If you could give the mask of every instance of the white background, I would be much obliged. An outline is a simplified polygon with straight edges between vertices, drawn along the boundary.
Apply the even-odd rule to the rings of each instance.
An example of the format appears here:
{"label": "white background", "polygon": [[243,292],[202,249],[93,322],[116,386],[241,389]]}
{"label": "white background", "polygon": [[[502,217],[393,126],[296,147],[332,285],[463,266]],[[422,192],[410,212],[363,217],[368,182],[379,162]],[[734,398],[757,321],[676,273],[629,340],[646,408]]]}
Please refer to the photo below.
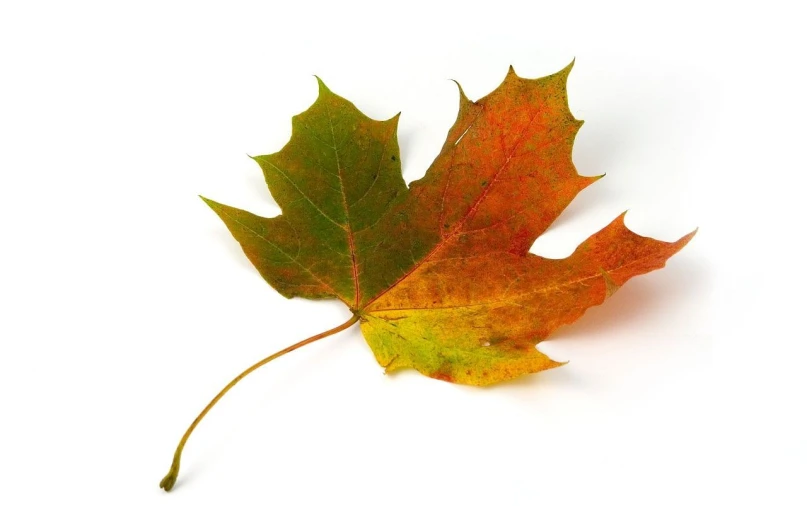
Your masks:
{"label": "white background", "polygon": [[[212,6],[194,2],[3,2],[0,17],[0,504],[108,505],[297,504],[735,504],[804,504],[807,466],[805,343],[804,162],[805,83],[800,16],[778,1],[743,7],[740,2],[516,2],[500,0],[485,3],[265,2]],[[355,328],[296,352],[246,379],[204,420],[186,448],[180,481],[170,495],[157,487],[182,432],[208,400],[239,371],[265,355],[349,318],[341,303],[284,299],[261,280],[217,217],[195,196],[200,194],[268,216],[279,212],[248,154],[273,153],[289,139],[291,118],[316,99],[315,74],[377,120],[401,111],[400,136],[405,180],[419,179],[438,150],[457,111],[456,78],[473,99],[495,88],[511,62],[522,77],[538,77],[558,70],[577,57],[569,84],[571,109],[586,122],[577,139],[573,158],[581,174],[609,174],[581,195],[532,251],[560,258],[626,208],[629,228],[668,241],[700,226],[698,236],[662,270],[633,280],[608,301],[539,347],[568,366],[488,389],[457,386],[406,372],[385,376]]]}

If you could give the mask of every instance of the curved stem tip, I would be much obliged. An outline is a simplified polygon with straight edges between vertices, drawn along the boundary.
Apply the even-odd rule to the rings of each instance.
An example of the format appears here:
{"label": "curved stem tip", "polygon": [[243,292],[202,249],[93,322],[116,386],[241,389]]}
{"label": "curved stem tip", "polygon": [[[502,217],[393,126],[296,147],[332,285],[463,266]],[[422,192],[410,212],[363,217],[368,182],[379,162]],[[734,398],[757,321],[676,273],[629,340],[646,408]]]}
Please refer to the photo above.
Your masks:
{"label": "curved stem tip", "polygon": [[349,320],[338,326],[324,332],[308,338],[265,358],[246,369],[223,388],[208,404],[200,413],[188,428],[177,446],[169,472],[160,482],[160,487],[166,491],[170,491],[175,484],[179,473],[181,456],[185,445],[192,432],[204,417],[227,392],[241,380],[252,372],[275,359],[304,346],[347,329],[359,320],[359,316],[355,313]]}

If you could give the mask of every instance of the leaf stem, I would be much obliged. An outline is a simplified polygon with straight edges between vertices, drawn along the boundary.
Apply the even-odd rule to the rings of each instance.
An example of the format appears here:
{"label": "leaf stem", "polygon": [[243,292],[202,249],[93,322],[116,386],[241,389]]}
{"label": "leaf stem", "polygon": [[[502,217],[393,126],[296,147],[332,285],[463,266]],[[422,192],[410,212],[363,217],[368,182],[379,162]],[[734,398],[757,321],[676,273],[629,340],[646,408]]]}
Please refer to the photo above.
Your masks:
{"label": "leaf stem", "polygon": [[347,329],[359,320],[359,315],[355,313],[352,317],[343,324],[294,344],[259,361],[245,370],[226,385],[208,404],[200,413],[188,428],[177,446],[169,472],[160,483],[160,487],[168,492],[173,488],[178,476],[182,451],[188,439],[195,428],[204,417],[229,390],[245,377],[257,369],[279,357],[304,346]]}

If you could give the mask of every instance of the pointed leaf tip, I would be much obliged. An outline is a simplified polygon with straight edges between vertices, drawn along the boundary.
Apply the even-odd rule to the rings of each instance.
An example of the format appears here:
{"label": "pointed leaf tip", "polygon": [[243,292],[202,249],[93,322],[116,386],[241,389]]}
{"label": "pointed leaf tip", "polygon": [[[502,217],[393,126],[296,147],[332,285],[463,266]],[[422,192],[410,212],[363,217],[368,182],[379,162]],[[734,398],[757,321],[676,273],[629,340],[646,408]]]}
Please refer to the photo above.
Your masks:
{"label": "pointed leaf tip", "polygon": [[510,82],[514,82],[519,80],[522,79],[516,72],[513,65],[512,64],[507,67],[509,68],[508,69],[506,75],[503,81],[501,82],[505,83]]}
{"label": "pointed leaf tip", "polygon": [[215,211],[217,207],[221,206],[220,205],[219,203],[202,195],[198,195],[201,200],[209,207]]}
{"label": "pointed leaf tip", "polygon": [[546,76],[546,79],[558,78],[562,79],[564,83],[568,81],[568,78],[573,68],[575,63],[575,59],[573,58],[570,63],[560,70],[550,75]]}
{"label": "pointed leaf tip", "polygon": [[561,367],[566,365],[570,363],[570,360],[560,361],[555,360],[550,357],[547,357],[550,362],[550,364],[548,368],[547,366],[547,370],[549,369]]}
{"label": "pointed leaf tip", "polygon": [[564,73],[568,75],[570,73],[574,66],[576,61],[576,58],[572,58],[571,62],[568,64],[562,69],[561,69],[560,73]]}
{"label": "pointed leaf tip", "polygon": [[459,92],[459,106],[461,111],[463,108],[474,103],[467,96],[464,91],[461,85],[458,81],[454,79],[449,79],[455,83]]}
{"label": "pointed leaf tip", "polygon": [[319,76],[315,74],[314,77],[316,78],[318,85],[318,92],[320,96],[324,95],[325,94],[333,94],[333,93]]}
{"label": "pointed leaf tip", "polygon": [[699,227],[696,227],[693,231],[687,234],[682,237],[677,241],[675,242],[679,242],[683,243],[682,246],[687,244],[697,233],[699,231]]}

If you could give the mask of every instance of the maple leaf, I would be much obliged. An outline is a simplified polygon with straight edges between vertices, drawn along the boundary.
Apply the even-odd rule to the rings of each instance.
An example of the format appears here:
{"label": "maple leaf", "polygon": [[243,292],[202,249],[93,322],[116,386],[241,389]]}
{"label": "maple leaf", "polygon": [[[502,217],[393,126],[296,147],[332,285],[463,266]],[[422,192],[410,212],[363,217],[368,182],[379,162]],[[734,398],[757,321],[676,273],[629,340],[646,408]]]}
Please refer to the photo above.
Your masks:
{"label": "maple leaf", "polygon": [[558,260],[542,258],[527,251],[581,190],[601,178],[579,176],[572,162],[573,141],[583,121],[575,120],[568,107],[566,84],[571,64],[556,74],[537,79],[519,78],[511,67],[500,87],[474,103],[460,89],[459,113],[441,150],[423,178],[407,187],[402,177],[397,132],[398,115],[386,121],[373,121],[318,79],[319,95],[312,107],[292,119],[292,138],[278,153],[254,157],[283,214],[266,218],[204,198],[205,202],[218,214],[265,280],[286,297],[339,298],[355,313],[348,322],[264,359],[231,382],[194,422],[178,448],[172,471],[161,486],[172,488],[183,444],[199,419],[243,376],[280,355],[360,322],[362,331],[378,362],[388,371],[411,367],[430,377],[469,385],[487,385],[561,365],[535,349],[558,326],[574,322],[590,307],[602,303],[631,277],[663,267],[667,259],[686,245],[695,232],[671,243],[640,236],[625,228],[623,215],[582,243],[570,257]]}

